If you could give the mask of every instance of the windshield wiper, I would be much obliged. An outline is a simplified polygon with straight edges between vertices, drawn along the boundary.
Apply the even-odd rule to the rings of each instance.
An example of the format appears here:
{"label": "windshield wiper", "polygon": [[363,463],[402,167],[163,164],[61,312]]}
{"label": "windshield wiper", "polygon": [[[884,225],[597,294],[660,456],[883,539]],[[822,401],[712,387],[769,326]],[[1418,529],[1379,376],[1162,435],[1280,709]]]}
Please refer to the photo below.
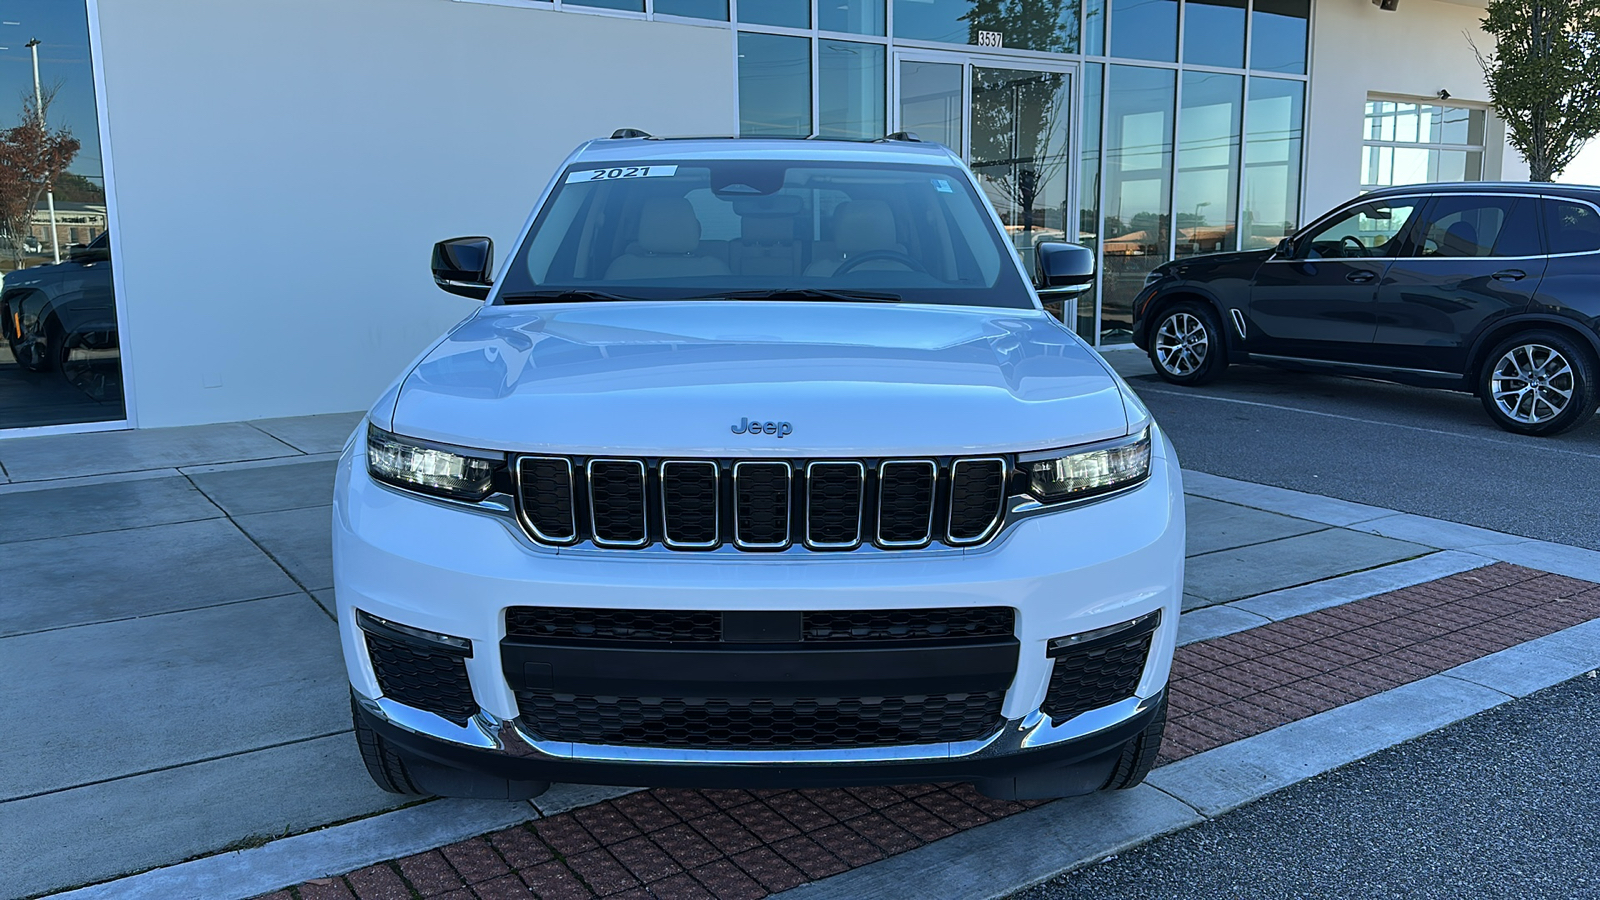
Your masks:
{"label": "windshield wiper", "polygon": [[887,292],[851,291],[811,288],[784,288],[786,289],[729,291],[724,293],[691,299],[775,300],[811,300],[822,299],[847,301],[902,302],[901,295]]}
{"label": "windshield wiper", "polygon": [[645,300],[645,298],[621,295],[599,291],[563,289],[510,292],[502,294],[500,299],[507,303],[547,303],[589,301],[617,301],[624,302]]}

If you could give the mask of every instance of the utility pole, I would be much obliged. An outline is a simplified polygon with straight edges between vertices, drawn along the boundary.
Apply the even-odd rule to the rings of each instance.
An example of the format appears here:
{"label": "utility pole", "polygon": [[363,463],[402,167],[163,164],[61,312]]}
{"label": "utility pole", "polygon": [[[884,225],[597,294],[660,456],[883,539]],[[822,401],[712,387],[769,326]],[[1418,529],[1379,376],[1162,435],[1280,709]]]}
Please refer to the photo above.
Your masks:
{"label": "utility pole", "polygon": [[[40,82],[38,55],[38,46],[42,43],[35,37],[26,46],[32,51],[33,78],[36,100],[36,108],[41,136],[42,140],[46,133],[45,111],[42,102],[42,94]],[[56,213],[53,200],[53,178],[46,178],[46,192],[50,226],[50,236],[54,261],[60,264],[61,258],[59,248]]]}

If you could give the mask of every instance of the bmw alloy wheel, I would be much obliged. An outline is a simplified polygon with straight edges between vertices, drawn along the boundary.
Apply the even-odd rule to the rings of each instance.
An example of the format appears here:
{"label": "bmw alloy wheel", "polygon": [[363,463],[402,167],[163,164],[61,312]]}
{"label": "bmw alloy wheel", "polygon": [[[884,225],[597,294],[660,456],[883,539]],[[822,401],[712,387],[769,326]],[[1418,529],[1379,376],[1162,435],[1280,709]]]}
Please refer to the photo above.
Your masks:
{"label": "bmw alloy wheel", "polygon": [[1494,402],[1504,415],[1517,422],[1533,425],[1545,423],[1562,414],[1570,403],[1577,383],[1571,363],[1559,352],[1546,344],[1528,343],[1514,346],[1504,353],[1495,365],[1490,382]]}
{"label": "bmw alloy wheel", "polygon": [[1158,329],[1155,338],[1155,351],[1159,363],[1166,372],[1174,376],[1181,377],[1192,375],[1205,363],[1209,347],[1209,335],[1203,322],[1191,313],[1179,311],[1165,318]]}

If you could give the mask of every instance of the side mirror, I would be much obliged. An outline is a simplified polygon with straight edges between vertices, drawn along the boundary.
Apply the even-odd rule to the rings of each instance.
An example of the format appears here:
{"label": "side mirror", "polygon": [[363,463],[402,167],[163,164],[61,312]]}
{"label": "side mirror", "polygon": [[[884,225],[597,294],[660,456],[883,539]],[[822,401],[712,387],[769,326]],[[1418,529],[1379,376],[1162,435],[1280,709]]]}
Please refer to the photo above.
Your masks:
{"label": "side mirror", "polygon": [[1289,259],[1293,257],[1294,253],[1294,243],[1291,238],[1285,237],[1276,245],[1274,256],[1280,258]]}
{"label": "side mirror", "polygon": [[1092,287],[1095,273],[1095,253],[1089,248],[1076,244],[1052,241],[1041,241],[1035,247],[1035,284],[1041,293],[1070,294],[1082,293]]}
{"label": "side mirror", "polygon": [[447,292],[479,300],[486,299],[492,286],[493,246],[491,238],[478,236],[454,238],[435,244],[432,255],[432,272],[436,285]]}

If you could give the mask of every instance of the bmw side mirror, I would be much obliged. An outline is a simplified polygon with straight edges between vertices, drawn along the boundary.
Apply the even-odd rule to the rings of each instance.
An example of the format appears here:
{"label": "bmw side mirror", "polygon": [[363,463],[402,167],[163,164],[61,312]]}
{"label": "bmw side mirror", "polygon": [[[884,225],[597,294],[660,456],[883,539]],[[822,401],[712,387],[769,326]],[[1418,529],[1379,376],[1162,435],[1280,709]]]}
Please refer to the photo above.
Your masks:
{"label": "bmw side mirror", "polygon": [[1093,285],[1095,270],[1095,254],[1091,249],[1077,244],[1052,241],[1041,241],[1035,247],[1035,285],[1041,293],[1058,294],[1074,294],[1086,291]]}
{"label": "bmw side mirror", "polygon": [[486,300],[492,285],[493,241],[487,237],[476,236],[455,238],[435,243],[432,256],[432,272],[436,285],[447,292],[479,300]]}
{"label": "bmw side mirror", "polygon": [[1291,238],[1285,237],[1277,244],[1274,255],[1279,258],[1289,259],[1293,257],[1294,251],[1294,243]]}

